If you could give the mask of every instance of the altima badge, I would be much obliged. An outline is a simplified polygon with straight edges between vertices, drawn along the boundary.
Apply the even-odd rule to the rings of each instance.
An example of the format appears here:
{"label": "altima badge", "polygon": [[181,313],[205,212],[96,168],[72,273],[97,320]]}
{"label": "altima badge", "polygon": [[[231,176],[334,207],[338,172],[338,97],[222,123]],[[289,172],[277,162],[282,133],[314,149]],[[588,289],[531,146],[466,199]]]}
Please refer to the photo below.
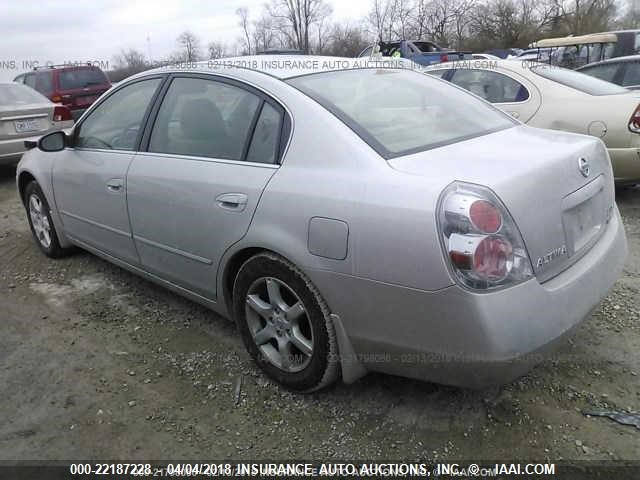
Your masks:
{"label": "altima badge", "polygon": [[589,176],[590,174],[590,169],[589,162],[586,158],[582,157],[581,156],[578,160],[578,167],[581,173],[585,178]]}
{"label": "altima badge", "polygon": [[567,254],[567,247],[563,244],[562,246],[554,249],[549,252],[543,256],[538,258],[536,264],[538,269]]}

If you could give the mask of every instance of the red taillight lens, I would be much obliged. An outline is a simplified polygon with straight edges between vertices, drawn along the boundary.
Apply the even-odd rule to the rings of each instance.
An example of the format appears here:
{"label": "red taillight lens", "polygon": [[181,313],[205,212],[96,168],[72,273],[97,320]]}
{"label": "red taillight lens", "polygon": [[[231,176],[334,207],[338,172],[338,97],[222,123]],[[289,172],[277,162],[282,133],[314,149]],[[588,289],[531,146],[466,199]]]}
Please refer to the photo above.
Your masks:
{"label": "red taillight lens", "polygon": [[638,105],[638,106],[633,113],[630,119],[629,120],[628,129],[633,133],[640,133],[640,105]]}
{"label": "red taillight lens", "polygon": [[67,107],[63,106],[57,106],[54,108],[53,117],[53,121],[57,122],[64,121],[68,121],[73,119],[72,115],[70,111]]}
{"label": "red taillight lens", "polygon": [[457,282],[466,287],[479,291],[487,291],[508,286],[530,279],[533,275],[533,269],[521,235],[513,219],[499,198],[489,189],[480,185],[456,181],[447,187],[442,194],[439,204],[438,225],[443,248],[449,262],[453,276]]}
{"label": "red taillight lens", "polygon": [[510,271],[513,260],[513,249],[511,244],[508,240],[498,237],[486,237],[477,247],[473,256],[473,269],[479,277],[492,281],[497,281],[503,279]]}
{"label": "red taillight lens", "polygon": [[486,200],[476,200],[471,205],[469,211],[470,219],[474,227],[480,231],[486,233],[496,233],[500,229],[502,222],[501,214],[495,206]]}
{"label": "red taillight lens", "polygon": [[440,56],[440,61],[444,63],[444,62],[448,62],[449,61],[448,56],[449,55],[444,54]]}
{"label": "red taillight lens", "polygon": [[55,95],[51,97],[51,101],[55,103],[61,102],[62,100],[61,96]]}

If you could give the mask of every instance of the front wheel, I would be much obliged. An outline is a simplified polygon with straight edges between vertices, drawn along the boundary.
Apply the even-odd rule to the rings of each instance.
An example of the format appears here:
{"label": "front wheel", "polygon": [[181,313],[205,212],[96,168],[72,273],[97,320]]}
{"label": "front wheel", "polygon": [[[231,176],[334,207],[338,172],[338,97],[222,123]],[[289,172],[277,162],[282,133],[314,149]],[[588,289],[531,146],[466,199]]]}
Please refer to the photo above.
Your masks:
{"label": "front wheel", "polygon": [[27,186],[24,192],[25,204],[28,219],[31,231],[36,242],[41,251],[50,258],[59,258],[68,254],[72,249],[62,248],[59,243],[54,225],[52,220],[48,203],[40,187],[37,182],[31,181]]}
{"label": "front wheel", "polygon": [[328,308],[317,290],[300,270],[280,256],[268,252],[254,256],[244,263],[238,273],[234,284],[233,295],[234,314],[244,342],[252,358],[268,376],[293,390],[307,392],[318,390],[332,383],[338,376],[337,348],[335,332]]}

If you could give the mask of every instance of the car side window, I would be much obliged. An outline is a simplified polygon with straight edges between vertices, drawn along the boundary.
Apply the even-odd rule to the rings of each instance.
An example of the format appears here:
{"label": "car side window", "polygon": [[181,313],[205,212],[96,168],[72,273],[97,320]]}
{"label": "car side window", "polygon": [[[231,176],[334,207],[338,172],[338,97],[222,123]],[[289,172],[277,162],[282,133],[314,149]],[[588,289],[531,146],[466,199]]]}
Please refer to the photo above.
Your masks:
{"label": "car side window", "polygon": [[265,102],[255,127],[248,152],[246,160],[251,162],[268,163],[272,164],[276,162],[278,151],[279,141],[282,123],[282,116],[280,112],[270,104]]}
{"label": "car side window", "polygon": [[47,71],[43,72],[39,72],[36,74],[35,87],[36,90],[46,96],[50,96],[53,92],[54,89],[53,86],[52,74]]}
{"label": "car side window", "polygon": [[441,69],[439,70],[430,70],[425,73],[441,78],[443,78],[448,71],[447,69]]}
{"label": "car side window", "polygon": [[629,86],[636,86],[640,85],[640,62],[637,61],[633,62],[626,62],[624,76],[622,82],[622,86],[628,87]]}
{"label": "car side window", "polygon": [[619,67],[619,64],[611,63],[603,64],[583,69],[581,72],[606,81],[613,82],[614,78]]}
{"label": "car side window", "polygon": [[142,124],[143,119],[155,92],[162,81],[159,77],[133,83],[116,91],[99,104],[79,126],[75,139],[75,146],[79,148],[89,148],[133,151],[136,147],[136,143]]}
{"label": "car side window", "polygon": [[[259,96],[237,86],[214,80],[178,77],[173,80],[164,98],[155,121],[149,145],[149,152],[238,160],[244,159],[247,142],[252,132],[252,128],[263,101]],[[268,120],[266,112],[257,123],[256,128],[266,132],[268,128]],[[256,144],[253,155],[258,155],[259,151],[267,147],[266,143],[262,146]],[[261,119],[264,126],[260,126]]]}
{"label": "car side window", "polygon": [[451,81],[457,85],[471,92],[492,103],[513,103],[526,101],[530,95],[526,87],[520,83],[508,76],[497,72],[475,69],[458,69],[454,71]]}
{"label": "car side window", "polygon": [[30,74],[25,75],[24,82],[26,85],[34,89],[35,89],[36,83],[36,81],[35,74],[32,73]]}

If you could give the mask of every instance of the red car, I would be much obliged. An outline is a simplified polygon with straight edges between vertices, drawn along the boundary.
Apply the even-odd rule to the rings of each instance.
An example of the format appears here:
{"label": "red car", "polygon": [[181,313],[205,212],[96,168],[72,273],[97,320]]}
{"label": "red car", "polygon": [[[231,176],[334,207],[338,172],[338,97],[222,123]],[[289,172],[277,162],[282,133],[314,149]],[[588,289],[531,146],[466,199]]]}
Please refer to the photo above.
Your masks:
{"label": "red car", "polygon": [[17,76],[14,81],[32,87],[55,103],[59,103],[69,108],[75,121],[100,95],[111,87],[111,83],[100,68],[88,65],[76,66],[64,65],[62,66],[50,66],[38,68],[32,71]]}

